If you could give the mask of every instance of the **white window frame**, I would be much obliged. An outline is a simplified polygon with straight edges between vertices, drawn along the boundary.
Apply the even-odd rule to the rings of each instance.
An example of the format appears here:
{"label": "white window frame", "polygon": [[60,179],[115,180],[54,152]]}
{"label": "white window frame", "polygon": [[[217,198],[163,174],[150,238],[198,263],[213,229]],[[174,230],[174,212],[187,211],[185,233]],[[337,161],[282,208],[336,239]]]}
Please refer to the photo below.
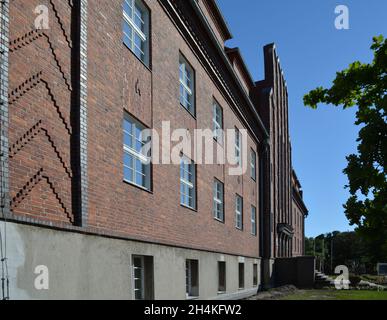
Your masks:
{"label": "white window frame", "polygon": [[[151,190],[151,165],[148,161],[147,156],[136,150],[137,141],[139,141],[136,136],[136,130],[138,127],[141,131],[146,130],[144,126],[128,114],[126,112],[124,116],[124,121],[131,123],[132,127],[132,132],[125,131],[125,126],[123,126],[123,134],[131,136],[132,146],[125,144],[125,138],[123,144],[123,149],[124,153],[134,158],[133,165],[135,166],[132,168],[127,164],[123,161],[124,168],[127,168],[132,171],[132,180],[128,179],[124,173],[124,181],[131,184],[148,191]],[[138,160],[145,165],[145,172],[141,172],[137,171],[136,164],[136,160]],[[141,174],[145,179],[145,185],[141,185],[136,182],[137,173]],[[140,138],[142,141],[143,146],[146,142],[143,139],[142,133]]]}
{"label": "white window frame", "polygon": [[[123,27],[124,44],[142,61],[148,66],[149,64],[149,37],[150,13],[148,8],[144,4],[141,0],[123,0],[123,15],[124,23],[127,23],[132,30],[132,34],[130,35],[126,34]],[[137,35],[140,39],[144,45],[144,51],[136,45],[135,40],[135,35]],[[136,15],[140,19],[144,26],[144,30],[140,29],[135,22]],[[136,13],[136,8],[143,13],[143,17],[139,17]],[[131,12],[127,12],[125,9],[125,3],[131,8]],[[136,52],[135,47],[141,51],[142,56],[138,56]],[[124,41],[126,37],[127,41]]]}
{"label": "white window frame", "polygon": [[[191,65],[187,61],[180,53],[179,64],[179,99],[180,103],[191,115],[195,116],[196,109],[195,104],[195,72]],[[184,93],[188,93],[189,97],[190,97],[189,101],[182,95],[180,90],[183,90]],[[192,76],[188,78],[188,72]]]}
{"label": "white window frame", "polygon": [[250,157],[251,157],[250,161],[251,173],[251,177],[255,182],[257,178],[257,166],[256,168],[257,162],[257,153],[252,149],[251,148],[251,153]]}
{"label": "white window frame", "polygon": [[[218,143],[223,144],[223,110],[221,106],[214,100],[213,105],[213,132],[214,138]],[[217,119],[218,117],[216,116],[219,116],[219,120]]]}
{"label": "white window frame", "polygon": [[235,207],[235,227],[239,230],[243,230],[243,199],[241,196],[237,195],[236,194]]}
{"label": "white window frame", "polygon": [[[185,156],[181,156],[180,171],[180,202],[182,206],[195,210],[196,210],[196,170],[195,163],[191,160]],[[183,185],[187,187],[192,190],[192,206],[189,205],[189,198],[190,200],[189,194],[183,194],[182,191],[181,185],[182,186]],[[190,181],[181,175],[182,171],[182,170],[192,177],[192,181]],[[192,169],[192,173],[188,170],[186,170],[186,165],[187,166]],[[182,196],[184,197],[184,201],[182,201]],[[181,167],[184,165],[184,168]]]}
{"label": "white window frame", "polygon": [[[136,292],[140,290],[141,295],[141,299],[139,300],[144,300],[145,298],[145,260],[143,256],[133,256],[132,259],[133,277],[132,275],[133,280],[133,284],[134,298],[136,301]],[[137,258],[138,259],[142,262],[140,267],[136,267],[134,262]],[[136,270],[140,268],[141,274],[141,278],[136,278]],[[136,288],[136,280],[140,280],[141,286],[141,288]]]}
{"label": "white window frame", "polygon": [[242,139],[240,131],[238,128],[235,128],[235,152],[236,164],[239,166],[241,166],[241,161]]}
{"label": "white window frame", "polygon": [[252,228],[251,233],[253,236],[257,236],[257,210],[255,206],[251,206],[251,226]]}
{"label": "white window frame", "polygon": [[[217,179],[215,177],[214,181],[213,194],[214,192],[213,199],[213,209],[214,219],[219,220],[217,221],[223,222],[225,221],[224,206],[224,184]],[[219,213],[216,205],[220,205],[222,209],[223,210]],[[221,197],[221,199],[218,198],[218,191],[220,191]],[[219,185],[221,188],[221,190],[218,190]]]}

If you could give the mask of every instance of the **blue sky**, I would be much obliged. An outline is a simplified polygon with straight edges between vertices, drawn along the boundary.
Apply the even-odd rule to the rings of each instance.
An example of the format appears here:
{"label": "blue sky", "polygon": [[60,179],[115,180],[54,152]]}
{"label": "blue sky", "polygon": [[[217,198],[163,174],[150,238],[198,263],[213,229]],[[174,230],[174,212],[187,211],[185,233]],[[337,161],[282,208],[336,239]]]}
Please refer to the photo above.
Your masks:
{"label": "blue sky", "polygon": [[[322,106],[316,111],[303,106],[303,95],[318,86],[330,86],[336,72],[345,68],[354,61],[370,62],[373,54],[369,49],[373,36],[381,34],[387,37],[387,0],[355,0],[347,1],[317,0],[237,0],[217,0],[234,38],[225,44],[230,47],[239,46],[254,79],[259,80],[263,78],[263,46],[272,42],[276,43],[289,91],[290,121],[293,156],[293,165],[304,188],[305,201],[310,211],[306,224],[306,236],[314,236],[336,230],[345,231],[354,229],[348,223],[342,206],[348,197],[348,191],[343,188],[348,182],[342,171],[346,166],[346,156],[356,151],[356,140],[359,129],[354,125],[356,109],[344,110],[330,106]],[[350,30],[337,30],[334,23],[336,18],[335,9],[339,5],[346,5],[349,9]]]}

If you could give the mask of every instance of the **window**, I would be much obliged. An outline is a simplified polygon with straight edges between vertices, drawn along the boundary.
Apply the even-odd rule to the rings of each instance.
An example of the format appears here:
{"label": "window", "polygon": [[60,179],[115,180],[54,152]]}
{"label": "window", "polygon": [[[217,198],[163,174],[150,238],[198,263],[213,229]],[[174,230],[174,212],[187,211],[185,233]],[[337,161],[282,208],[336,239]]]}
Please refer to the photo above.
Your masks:
{"label": "window", "polygon": [[245,285],[244,276],[245,271],[244,268],[244,263],[239,263],[239,290],[244,289]]}
{"label": "window", "polygon": [[256,207],[252,206],[251,209],[251,225],[252,229],[251,231],[252,235],[256,236],[257,234],[257,216]]}
{"label": "window", "polygon": [[124,0],[123,7],[123,41],[126,46],[142,61],[148,66],[149,64],[149,10],[145,6],[140,0]]}
{"label": "window", "polygon": [[149,163],[147,155],[144,154],[143,147],[149,142],[143,134],[144,127],[137,121],[125,113],[123,124],[123,129],[124,141],[123,145],[124,153],[124,179],[125,181],[150,191],[150,184],[151,164]]}
{"label": "window", "polygon": [[256,152],[253,150],[251,150],[251,157],[250,161],[251,171],[251,177],[255,182],[256,180],[257,171],[256,168],[256,160],[257,162],[256,156]]}
{"label": "window", "polygon": [[240,166],[241,164],[241,134],[240,132],[236,127],[235,132],[235,157],[238,165]]}
{"label": "window", "polygon": [[133,272],[133,282],[134,294],[135,300],[150,300],[154,299],[153,262],[153,257],[137,256],[132,256]]}
{"label": "window", "polygon": [[214,218],[220,221],[224,222],[224,184],[219,181],[215,178],[214,185],[214,195],[213,202]]}
{"label": "window", "polygon": [[218,291],[219,293],[223,293],[226,292],[226,262],[218,262]]}
{"label": "window", "polygon": [[196,178],[195,165],[192,161],[187,158],[183,156],[181,160],[180,171],[181,198],[181,204],[194,210],[196,206]]}
{"label": "window", "polygon": [[253,266],[253,284],[254,288],[256,286],[258,286],[258,266],[259,265],[255,264]]}
{"label": "window", "polygon": [[199,295],[199,268],[198,270],[199,262],[196,260],[186,260],[186,294],[187,298],[198,297]]}
{"label": "window", "polygon": [[235,211],[236,215],[235,220],[236,218],[236,228],[242,230],[243,228],[243,199],[238,194],[236,197],[236,207]]}
{"label": "window", "polygon": [[180,101],[181,105],[193,115],[195,115],[195,108],[194,89],[195,85],[194,72],[192,68],[184,58],[180,55],[179,68],[180,90]]}
{"label": "window", "polygon": [[223,141],[223,111],[219,104],[215,101],[214,100],[213,107],[213,125],[214,139],[220,143],[224,142]]}

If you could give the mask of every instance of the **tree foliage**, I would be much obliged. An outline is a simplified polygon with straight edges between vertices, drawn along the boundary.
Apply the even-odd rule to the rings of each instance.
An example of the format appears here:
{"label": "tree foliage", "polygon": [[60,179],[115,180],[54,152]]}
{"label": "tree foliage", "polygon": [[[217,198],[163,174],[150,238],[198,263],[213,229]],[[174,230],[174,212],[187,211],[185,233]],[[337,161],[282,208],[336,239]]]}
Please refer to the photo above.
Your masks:
{"label": "tree foliage", "polygon": [[347,266],[351,273],[360,274],[371,273],[371,274],[376,272],[376,264],[372,262],[372,256],[370,256],[370,249],[368,245],[360,235],[356,232],[343,232],[333,231],[335,232],[320,235],[315,238],[307,238],[306,243],[307,255],[315,256],[317,259],[317,268],[321,265],[324,272],[328,274],[334,275],[335,266],[343,265]]}
{"label": "tree foliage", "polygon": [[372,245],[372,255],[374,260],[387,260],[387,184],[386,180],[387,144],[387,40],[380,36],[374,38],[371,48],[374,52],[374,59],[369,65],[358,61],[351,64],[348,69],[338,72],[331,88],[320,87],[308,93],[304,98],[304,104],[315,109],[319,103],[330,104],[346,108],[357,106],[358,110],[356,114],[356,125],[361,127],[359,132],[357,154],[352,154],[347,157],[348,165],[344,172],[348,176],[350,197],[344,206],[346,215],[352,225],[356,225],[360,235]]}

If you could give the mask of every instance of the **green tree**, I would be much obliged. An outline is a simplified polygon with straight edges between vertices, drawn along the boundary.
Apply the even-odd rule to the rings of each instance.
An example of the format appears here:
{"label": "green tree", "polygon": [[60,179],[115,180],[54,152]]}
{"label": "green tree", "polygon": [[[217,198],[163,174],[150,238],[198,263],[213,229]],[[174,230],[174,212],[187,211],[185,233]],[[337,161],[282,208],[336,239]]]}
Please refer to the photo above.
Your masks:
{"label": "green tree", "polygon": [[331,104],[337,106],[341,106],[345,109],[350,107],[357,106],[358,110],[356,114],[356,125],[361,127],[358,139],[358,153],[347,156],[348,165],[344,172],[348,177],[349,183],[348,188],[351,195],[344,207],[345,213],[351,224],[357,226],[357,231],[369,245],[374,262],[383,260],[387,260],[387,184],[386,180],[387,138],[387,40],[380,36],[374,38],[371,48],[374,52],[374,58],[371,63],[365,64],[357,61],[351,64],[348,69],[338,72],[331,88],[327,89],[320,87],[308,93],[304,98],[304,104],[315,109],[319,103]]}

